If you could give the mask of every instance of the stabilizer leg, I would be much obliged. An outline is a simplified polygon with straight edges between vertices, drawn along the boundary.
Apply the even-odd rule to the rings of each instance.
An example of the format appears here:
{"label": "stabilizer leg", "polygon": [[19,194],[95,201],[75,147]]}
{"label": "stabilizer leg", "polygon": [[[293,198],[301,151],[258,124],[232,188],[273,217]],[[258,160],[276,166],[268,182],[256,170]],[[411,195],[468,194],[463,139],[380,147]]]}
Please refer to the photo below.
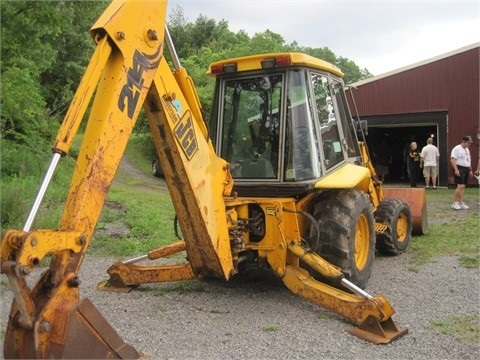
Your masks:
{"label": "stabilizer leg", "polygon": [[147,254],[136,258],[124,261],[119,261],[112,265],[108,270],[110,277],[107,281],[104,281],[97,285],[98,289],[103,291],[124,292],[129,292],[137,286],[141,284],[190,280],[196,278],[190,263],[171,265],[137,265],[136,263],[145,260],[155,260],[175,254],[185,250],[185,244],[182,240],[181,241],[152,250]]}
{"label": "stabilizer leg", "polygon": [[288,245],[289,251],[305,263],[326,277],[341,284],[356,294],[351,294],[315,280],[307,271],[297,266],[291,265],[287,266],[282,281],[292,292],[343,317],[359,327],[348,331],[353,335],[376,344],[386,344],[407,333],[407,329],[398,329],[393,322],[392,317],[394,311],[388,300],[382,296],[373,297],[344,278],[342,272],[314,252],[308,251],[293,242]]}

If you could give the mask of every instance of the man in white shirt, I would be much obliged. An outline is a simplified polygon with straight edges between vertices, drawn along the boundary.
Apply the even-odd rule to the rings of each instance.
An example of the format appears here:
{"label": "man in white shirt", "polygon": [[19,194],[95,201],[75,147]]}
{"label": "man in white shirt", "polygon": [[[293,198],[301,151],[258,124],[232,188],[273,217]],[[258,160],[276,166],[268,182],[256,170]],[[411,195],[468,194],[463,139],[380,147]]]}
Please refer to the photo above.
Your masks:
{"label": "man in white shirt", "polygon": [[422,148],[421,153],[420,166],[423,167],[423,174],[425,178],[426,188],[429,189],[430,187],[430,178],[434,190],[436,188],[436,184],[438,172],[438,163],[440,155],[437,147],[433,143],[433,138],[429,137],[427,140],[427,145]]}
{"label": "man in white shirt", "polygon": [[451,158],[450,160],[455,174],[454,178],[457,185],[454,196],[454,202],[451,207],[456,210],[467,209],[470,207],[463,203],[464,190],[468,183],[469,176],[474,176],[471,167],[471,158],[469,150],[472,140],[470,136],[464,136],[461,143],[453,148],[451,152]]}

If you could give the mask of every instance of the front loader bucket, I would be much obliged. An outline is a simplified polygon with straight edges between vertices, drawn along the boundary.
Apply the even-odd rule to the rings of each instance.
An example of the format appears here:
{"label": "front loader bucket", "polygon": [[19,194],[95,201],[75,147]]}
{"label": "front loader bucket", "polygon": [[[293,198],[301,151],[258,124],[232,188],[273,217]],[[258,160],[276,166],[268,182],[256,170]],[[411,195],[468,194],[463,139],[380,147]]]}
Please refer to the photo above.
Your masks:
{"label": "front loader bucket", "polygon": [[404,200],[409,205],[412,217],[412,229],[414,234],[423,235],[428,232],[428,220],[426,200],[426,190],[423,188],[390,188],[384,187],[383,192],[384,198],[396,198]]}
{"label": "front loader bucket", "polygon": [[[141,359],[142,355],[131,346],[125,343],[102,315],[88,299],[84,299],[71,311],[66,324],[54,321],[50,328],[43,327],[36,335],[49,332],[48,349],[36,349],[36,344],[34,332],[15,327],[10,320],[5,338],[4,353],[5,359],[31,358],[86,359]],[[17,338],[22,338],[23,349],[14,349]],[[66,332],[57,332],[58,328],[66,326]],[[59,334],[64,333],[64,337]]]}
{"label": "front loader bucket", "polygon": [[375,344],[386,344],[407,333],[409,329],[400,329],[396,326],[391,318],[384,321],[380,322],[372,316],[369,316],[360,326],[349,329],[348,332],[352,335],[356,336],[364,340],[371,342]]}

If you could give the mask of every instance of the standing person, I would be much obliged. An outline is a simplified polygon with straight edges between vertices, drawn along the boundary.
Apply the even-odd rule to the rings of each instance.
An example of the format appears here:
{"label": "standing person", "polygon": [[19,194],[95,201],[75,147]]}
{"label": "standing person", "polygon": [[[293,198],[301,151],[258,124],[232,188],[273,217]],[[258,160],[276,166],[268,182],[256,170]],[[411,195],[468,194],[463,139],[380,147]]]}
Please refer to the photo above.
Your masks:
{"label": "standing person", "polygon": [[426,188],[429,189],[430,187],[430,178],[432,185],[433,189],[436,189],[436,184],[438,172],[438,164],[440,155],[437,147],[433,143],[433,138],[429,137],[427,140],[427,145],[422,148],[420,156],[420,167],[423,167],[423,175],[425,179]]}
{"label": "standing person", "polygon": [[461,143],[453,148],[451,152],[451,156],[450,160],[455,174],[454,178],[457,185],[454,195],[454,202],[451,207],[456,210],[466,209],[470,208],[463,202],[464,190],[468,182],[469,176],[474,176],[471,167],[471,158],[469,150],[472,140],[470,136],[464,136]]}
{"label": "standing person", "polygon": [[410,177],[409,170],[409,158],[408,154],[410,149],[411,143],[416,140],[415,135],[411,134],[409,141],[406,142],[403,149],[402,158],[403,163],[402,166],[402,175],[403,179],[407,179]]}
{"label": "standing person", "polygon": [[410,145],[409,153],[408,154],[408,158],[409,162],[408,162],[410,178],[410,183],[411,187],[417,187],[417,184],[420,172],[420,154],[418,151],[416,142],[412,142]]}

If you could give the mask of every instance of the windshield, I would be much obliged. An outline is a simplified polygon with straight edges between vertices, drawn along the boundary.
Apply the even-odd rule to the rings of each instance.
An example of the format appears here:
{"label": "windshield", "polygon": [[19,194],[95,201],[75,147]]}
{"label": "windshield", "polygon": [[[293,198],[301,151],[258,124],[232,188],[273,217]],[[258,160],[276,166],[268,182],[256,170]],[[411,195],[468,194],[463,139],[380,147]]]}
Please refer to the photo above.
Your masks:
{"label": "windshield", "polygon": [[256,76],[224,81],[224,89],[222,140],[219,155],[230,163],[232,174],[235,178],[277,178],[279,165],[279,150],[280,120],[282,113],[282,100],[283,74],[265,76]]}

